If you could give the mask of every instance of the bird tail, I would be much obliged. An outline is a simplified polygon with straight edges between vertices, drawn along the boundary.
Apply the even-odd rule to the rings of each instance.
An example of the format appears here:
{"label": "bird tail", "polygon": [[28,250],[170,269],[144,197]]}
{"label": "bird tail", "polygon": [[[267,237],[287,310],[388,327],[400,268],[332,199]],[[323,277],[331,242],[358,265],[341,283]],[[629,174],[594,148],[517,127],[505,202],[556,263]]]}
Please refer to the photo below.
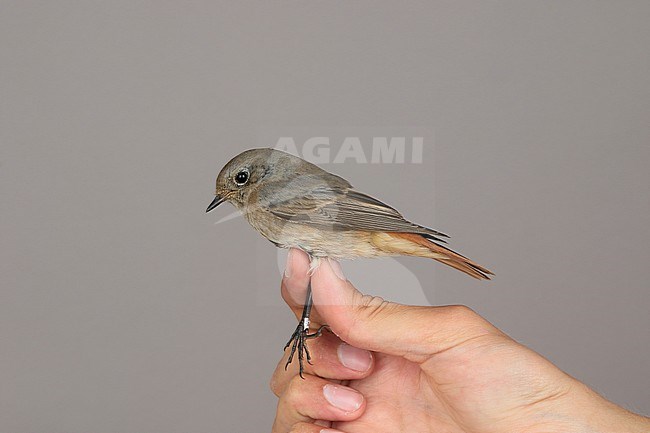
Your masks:
{"label": "bird tail", "polygon": [[450,249],[436,243],[419,234],[395,232],[374,232],[372,238],[372,242],[375,246],[388,253],[417,256],[431,258],[439,262],[454,268],[471,276],[477,279],[490,279],[490,275],[494,275],[492,272],[469,259],[461,255]]}

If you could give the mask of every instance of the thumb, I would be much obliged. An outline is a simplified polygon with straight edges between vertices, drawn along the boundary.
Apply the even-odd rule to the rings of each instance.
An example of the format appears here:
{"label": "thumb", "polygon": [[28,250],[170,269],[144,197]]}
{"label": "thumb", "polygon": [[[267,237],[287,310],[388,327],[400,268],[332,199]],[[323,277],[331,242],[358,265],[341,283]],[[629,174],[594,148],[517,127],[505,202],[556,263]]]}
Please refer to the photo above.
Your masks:
{"label": "thumb", "polygon": [[408,306],[386,301],[381,298],[362,294],[346,279],[338,262],[331,259],[323,259],[312,277],[313,301],[321,316],[335,334],[348,343],[359,348],[400,356],[414,362],[423,362],[433,355],[483,335],[494,334],[503,335],[498,329],[467,307],[461,306],[428,307],[418,306]]}

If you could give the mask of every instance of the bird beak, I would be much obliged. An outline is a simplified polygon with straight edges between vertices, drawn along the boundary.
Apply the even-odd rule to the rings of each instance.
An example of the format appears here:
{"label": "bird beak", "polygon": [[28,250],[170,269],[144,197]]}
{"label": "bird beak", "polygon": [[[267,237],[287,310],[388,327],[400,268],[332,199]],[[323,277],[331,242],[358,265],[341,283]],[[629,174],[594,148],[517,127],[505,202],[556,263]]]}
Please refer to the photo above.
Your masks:
{"label": "bird beak", "polygon": [[211,211],[217,207],[220,204],[225,201],[225,199],[219,195],[217,194],[214,199],[207,208],[206,210],[206,214],[207,213]]}

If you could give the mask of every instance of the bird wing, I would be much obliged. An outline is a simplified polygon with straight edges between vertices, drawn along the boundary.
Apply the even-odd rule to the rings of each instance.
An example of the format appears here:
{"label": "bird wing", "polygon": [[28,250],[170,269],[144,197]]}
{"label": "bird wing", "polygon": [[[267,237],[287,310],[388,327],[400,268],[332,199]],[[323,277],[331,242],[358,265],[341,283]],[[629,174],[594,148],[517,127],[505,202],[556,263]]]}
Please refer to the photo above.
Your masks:
{"label": "bird wing", "polygon": [[359,192],[344,185],[328,184],[307,181],[302,183],[299,188],[287,188],[281,198],[267,203],[268,209],[273,215],[291,222],[313,226],[326,230],[342,231],[351,230],[394,232],[416,233],[436,241],[444,242],[440,237],[449,237],[444,234],[436,231],[407,221],[398,211],[382,202],[366,194]]}

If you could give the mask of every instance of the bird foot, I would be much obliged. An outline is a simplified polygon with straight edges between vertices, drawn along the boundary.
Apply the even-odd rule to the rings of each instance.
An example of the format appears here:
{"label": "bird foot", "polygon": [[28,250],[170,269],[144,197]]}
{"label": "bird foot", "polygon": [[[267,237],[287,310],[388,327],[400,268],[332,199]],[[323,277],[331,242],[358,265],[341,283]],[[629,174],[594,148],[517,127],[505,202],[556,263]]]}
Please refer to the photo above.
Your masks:
{"label": "bird foot", "polygon": [[285,371],[293,360],[297,350],[299,365],[299,376],[304,379],[303,373],[304,371],[304,363],[305,359],[311,366],[311,355],[307,346],[306,341],[308,339],[316,338],[322,335],[322,330],[326,328],[329,329],[327,325],[321,326],[316,332],[309,334],[309,318],[303,318],[300,321],[296,329],[285,346],[284,349],[290,348],[290,353],[287,361],[285,365]]}

